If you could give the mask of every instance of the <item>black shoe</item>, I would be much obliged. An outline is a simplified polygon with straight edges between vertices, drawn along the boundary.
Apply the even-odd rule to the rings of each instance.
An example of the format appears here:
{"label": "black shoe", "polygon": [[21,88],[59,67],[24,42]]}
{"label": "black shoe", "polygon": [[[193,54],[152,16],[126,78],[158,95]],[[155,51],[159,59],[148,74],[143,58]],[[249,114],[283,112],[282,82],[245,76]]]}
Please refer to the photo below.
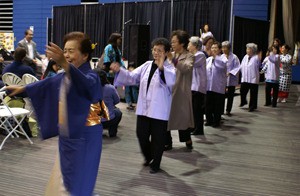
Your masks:
{"label": "black shoe", "polygon": [[206,126],[212,126],[214,124],[212,123],[207,122],[203,125]]}
{"label": "black shoe", "polygon": [[226,113],[227,116],[231,117],[232,115],[228,110]]}
{"label": "black shoe", "polygon": [[118,135],[114,134],[109,134],[109,137],[112,138],[116,137]]}
{"label": "black shoe", "polygon": [[131,105],[126,108],[129,110],[134,110],[136,108],[132,105]]}
{"label": "black shoe", "polygon": [[202,132],[200,131],[194,131],[190,133],[192,134],[190,135],[204,135],[203,130]]}
{"label": "black shoe", "polygon": [[246,103],[242,103],[238,106],[241,107],[242,107],[248,104]]}
{"label": "black shoe", "polygon": [[190,150],[194,149],[193,148],[193,145],[191,141],[191,143],[187,143],[186,141],[186,148]]}
{"label": "black shoe", "polygon": [[249,112],[252,112],[256,109],[253,108],[249,108]]}
{"label": "black shoe", "polygon": [[172,144],[168,144],[170,145],[165,145],[164,150],[165,151],[173,150],[172,149]]}
{"label": "black shoe", "polygon": [[145,161],[143,164],[143,166],[147,167],[148,166],[149,166],[151,161]]}
{"label": "black shoe", "polygon": [[154,174],[160,171],[160,168],[152,167],[150,167],[150,171],[149,172],[150,174]]}

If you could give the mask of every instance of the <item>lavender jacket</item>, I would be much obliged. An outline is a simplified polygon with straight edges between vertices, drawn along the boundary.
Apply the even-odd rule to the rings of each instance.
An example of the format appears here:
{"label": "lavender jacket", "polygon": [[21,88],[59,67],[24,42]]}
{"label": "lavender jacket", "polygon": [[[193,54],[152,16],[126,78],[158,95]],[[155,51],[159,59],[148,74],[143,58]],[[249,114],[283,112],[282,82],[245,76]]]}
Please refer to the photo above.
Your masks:
{"label": "lavender jacket", "polygon": [[193,68],[193,73],[191,90],[200,92],[204,94],[206,94],[207,83],[206,62],[206,57],[204,53],[200,51],[199,51],[194,55],[195,59],[195,60]]}
{"label": "lavender jacket", "polygon": [[228,62],[227,60],[227,73],[229,73],[229,76],[227,78],[227,86],[237,86],[239,81],[238,82],[239,76],[240,66],[240,62],[237,56],[231,52],[230,52],[228,57],[228,59],[225,54],[223,54],[220,56],[227,58]]}
{"label": "lavender jacket", "polygon": [[265,58],[263,62],[264,67],[263,67],[262,71],[265,72],[265,76],[266,82],[273,82],[277,83],[279,82],[280,68],[280,56],[277,54],[271,54],[271,55]]}
{"label": "lavender jacket", "polygon": [[206,60],[207,66],[206,68],[207,72],[207,91],[211,91],[222,94],[225,94],[226,84],[227,75],[226,77],[227,69],[227,60],[225,57],[221,56],[216,56],[214,60],[213,57],[206,58],[208,59]]}
{"label": "lavender jacket", "polygon": [[[121,67],[120,71],[116,74],[115,79],[115,86],[131,85],[135,85],[139,84],[139,93],[136,114],[149,117],[155,119],[168,121],[169,119],[171,105],[172,95],[172,88],[175,83],[176,77],[175,67],[170,63],[166,60],[164,63],[164,69],[163,73],[158,69],[154,73],[147,92],[147,84],[151,68],[153,61],[148,61],[131,72]],[[166,83],[161,79],[160,74],[165,74],[164,75]]]}
{"label": "lavender jacket", "polygon": [[257,55],[252,56],[249,61],[249,55],[246,54],[243,59],[241,65],[241,72],[242,76],[241,81],[243,83],[247,83],[258,84],[259,82],[259,75],[260,77],[259,69],[261,65],[261,63]]}

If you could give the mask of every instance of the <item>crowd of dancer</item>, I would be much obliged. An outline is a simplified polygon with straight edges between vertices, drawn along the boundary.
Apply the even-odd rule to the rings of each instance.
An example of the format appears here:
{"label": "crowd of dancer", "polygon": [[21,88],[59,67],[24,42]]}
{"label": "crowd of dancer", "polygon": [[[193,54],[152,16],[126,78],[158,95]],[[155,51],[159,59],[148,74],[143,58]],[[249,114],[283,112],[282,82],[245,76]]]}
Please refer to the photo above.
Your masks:
{"label": "crowd of dancer", "polygon": [[[137,116],[137,135],[141,149],[145,159],[145,166],[150,165],[150,173],[157,173],[160,169],[160,164],[163,151],[173,149],[171,133],[172,130],[178,130],[180,142],[185,142],[187,149],[193,149],[191,135],[200,135],[200,138],[205,139],[204,126],[220,127],[223,114],[231,116],[236,87],[240,84],[240,107],[248,106],[248,112],[254,112],[258,106],[258,91],[261,74],[265,73],[265,106],[277,107],[277,102],[285,102],[291,85],[291,75],[292,57],[288,54],[290,47],[286,44],[279,47],[276,38],[262,63],[262,52],[258,52],[258,46],[254,43],[246,43],[246,54],[241,61],[231,50],[231,45],[229,41],[218,42],[210,31],[207,24],[201,37],[194,36],[190,37],[186,31],[180,30],[173,31],[169,41],[164,38],[157,38],[152,43],[152,51],[153,59],[131,71],[126,70],[119,62],[112,62],[109,67],[115,74],[114,86],[139,85],[139,94],[136,112]],[[247,96],[250,90],[250,99],[248,104]],[[228,101],[225,107],[225,97]],[[204,114],[207,120],[204,124]]]}
{"label": "crowd of dancer", "polygon": [[[45,139],[59,135],[59,154],[48,185],[46,195],[92,195],[96,180],[100,161],[103,127],[108,129],[110,137],[116,137],[117,129],[122,117],[122,112],[114,106],[120,101],[115,86],[138,86],[139,90],[136,109],[137,120],[136,131],[139,144],[145,160],[143,165],[150,168],[150,173],[158,173],[160,168],[163,152],[173,148],[171,131],[178,130],[180,142],[184,142],[188,150],[193,150],[193,144],[191,135],[200,135],[200,139],[205,139],[204,126],[221,127],[222,114],[231,115],[236,88],[239,84],[239,78],[241,73],[240,95],[241,99],[240,107],[248,105],[247,96],[250,89],[250,98],[248,108],[249,112],[255,111],[258,106],[257,100],[260,74],[265,73],[266,82],[265,89],[266,95],[265,106],[277,107],[277,102],[286,102],[291,82],[291,55],[288,54],[290,48],[287,44],[280,46],[274,42],[262,63],[262,55],[258,51],[256,43],[247,43],[246,48],[246,54],[240,63],[238,58],[231,50],[231,45],[230,41],[217,42],[207,24],[201,37],[195,36],[190,37],[185,30],[176,30],[172,32],[170,39],[162,38],[157,38],[152,41],[152,53],[153,59],[148,61],[132,70],[125,69],[120,50],[121,37],[116,34],[112,35],[103,55],[103,66],[93,71],[90,66],[91,54],[93,50],[91,41],[87,35],[79,32],[72,32],[65,36],[63,50],[53,43],[47,45],[46,55],[51,60],[44,80],[25,86],[7,86],[11,92],[10,96],[25,92],[30,97],[37,116],[41,131],[41,137]],[[26,60],[26,51],[20,49],[22,54],[17,61]],[[65,70],[61,73],[57,73],[60,68]],[[228,101],[225,107],[225,97]]]}

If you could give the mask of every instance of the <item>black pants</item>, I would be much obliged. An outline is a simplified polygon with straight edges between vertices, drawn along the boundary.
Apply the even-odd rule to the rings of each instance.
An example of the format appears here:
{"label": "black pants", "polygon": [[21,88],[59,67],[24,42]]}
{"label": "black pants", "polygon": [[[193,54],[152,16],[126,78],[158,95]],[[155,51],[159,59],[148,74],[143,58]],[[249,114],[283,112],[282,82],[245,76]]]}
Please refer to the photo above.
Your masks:
{"label": "black pants", "polygon": [[103,129],[108,129],[109,135],[111,137],[112,137],[116,136],[118,129],[117,129],[120,122],[122,118],[122,112],[117,108],[114,109],[115,116],[114,118],[108,121],[106,121],[102,122]]}
{"label": "black pants", "polygon": [[207,124],[212,124],[219,125],[221,120],[221,116],[224,110],[224,99],[225,95],[223,94],[218,93],[210,91],[207,91],[206,100],[206,120]]}
{"label": "black pants", "polygon": [[235,91],[235,86],[227,86],[227,91],[226,95],[227,99],[226,111],[229,112],[231,112],[233,104],[234,97]]}
{"label": "black pants", "polygon": [[[189,128],[185,130],[178,130],[179,136],[179,140],[180,142],[184,142],[191,141],[191,131],[193,131],[193,129],[191,128]],[[171,131],[167,131],[167,132],[165,140],[165,145],[172,145],[172,140]]]}
{"label": "black pants", "polygon": [[136,126],[137,135],[142,153],[143,153],[145,160],[149,162],[152,161],[151,166],[152,167],[156,169],[159,169],[164,149],[166,138],[168,121],[160,120],[151,118],[144,116],[138,115],[137,118],[137,128]]}
{"label": "black pants", "polygon": [[241,92],[241,106],[242,106],[248,103],[246,98],[249,90],[250,90],[250,96],[249,109],[252,110],[257,109],[258,90],[258,84],[246,83],[241,83],[240,94]]}
{"label": "black pants", "polygon": [[[265,96],[266,100],[265,105],[267,106],[272,104],[273,107],[276,107],[277,105],[278,92],[279,88],[279,83],[274,83],[266,82],[265,91],[266,95]],[[272,98],[271,100],[271,97],[271,90],[273,90],[272,95],[273,93]]]}
{"label": "black pants", "polygon": [[203,129],[204,130],[203,126],[204,122],[205,104],[205,97],[206,95],[200,92],[194,91],[192,91],[192,96],[193,112],[195,127],[195,128],[190,130],[197,132],[201,134],[205,134],[204,133]]}

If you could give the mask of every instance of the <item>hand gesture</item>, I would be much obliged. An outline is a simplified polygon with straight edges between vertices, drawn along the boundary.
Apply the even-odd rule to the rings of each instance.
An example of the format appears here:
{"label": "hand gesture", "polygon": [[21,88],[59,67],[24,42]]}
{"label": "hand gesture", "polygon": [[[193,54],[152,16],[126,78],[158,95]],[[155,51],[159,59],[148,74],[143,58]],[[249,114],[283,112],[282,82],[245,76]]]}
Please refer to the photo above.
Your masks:
{"label": "hand gesture", "polygon": [[173,58],[173,56],[172,52],[168,52],[167,57],[171,62]]}
{"label": "hand gesture", "polygon": [[159,69],[159,70],[163,70],[164,68],[164,63],[166,56],[165,55],[161,55],[157,60],[156,63],[157,61],[157,65]]}
{"label": "hand gesture", "polygon": [[9,96],[13,96],[21,93],[25,91],[25,87],[24,86],[10,85],[11,86],[6,86],[6,90],[10,91],[10,92]]}
{"label": "hand gesture", "polygon": [[60,47],[55,44],[51,42],[50,41],[50,45],[47,46],[46,53],[48,58],[51,59],[51,58],[67,72],[68,72],[69,68],[69,64],[64,56],[64,52],[63,51]]}
{"label": "hand gesture", "polygon": [[111,63],[110,68],[114,73],[116,73],[120,71],[120,64],[116,62],[112,62],[114,63]]}

